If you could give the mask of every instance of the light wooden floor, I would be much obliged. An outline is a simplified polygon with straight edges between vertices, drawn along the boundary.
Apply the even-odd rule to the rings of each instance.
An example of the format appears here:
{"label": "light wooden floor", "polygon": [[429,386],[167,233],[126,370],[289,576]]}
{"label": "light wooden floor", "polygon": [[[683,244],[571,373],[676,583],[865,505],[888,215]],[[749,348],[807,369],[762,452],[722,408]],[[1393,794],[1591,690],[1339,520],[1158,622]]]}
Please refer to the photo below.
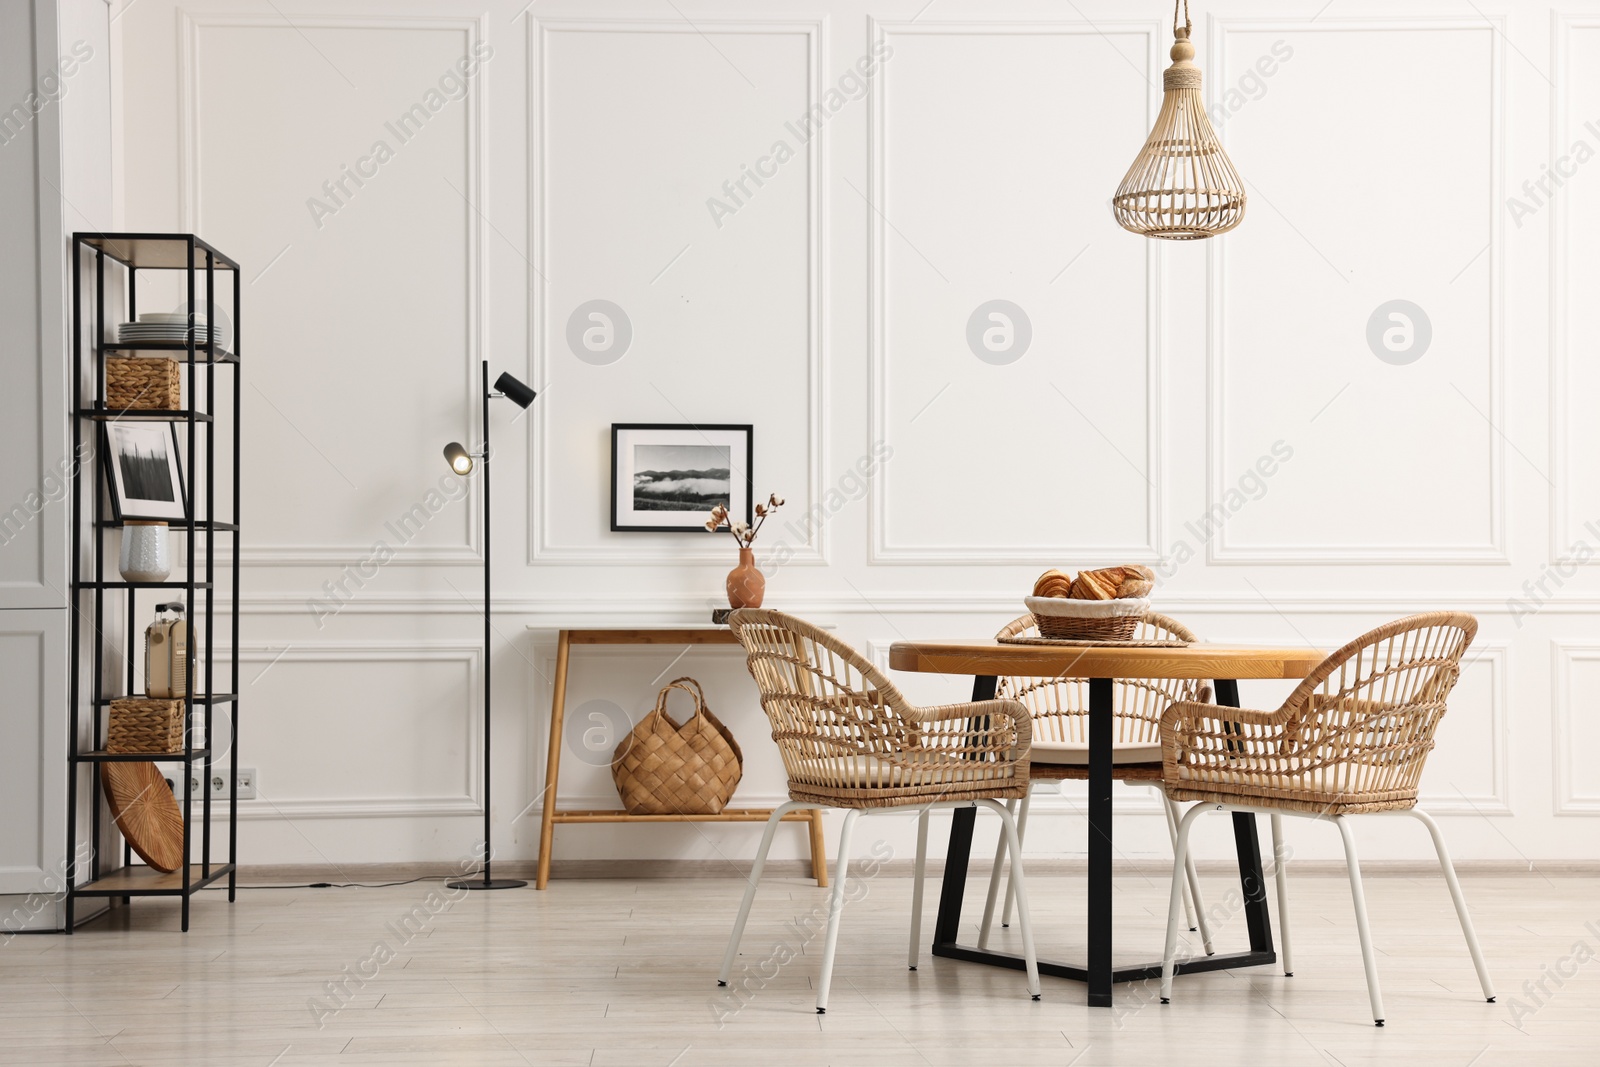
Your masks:
{"label": "light wooden floor", "polygon": [[[1005,1065],[1215,1064],[1595,1067],[1600,1051],[1600,958],[1579,965],[1571,956],[1580,941],[1600,954],[1600,877],[1466,876],[1463,880],[1501,996],[1498,1004],[1483,1003],[1443,885],[1437,878],[1370,875],[1367,886],[1389,1018],[1386,1029],[1371,1026],[1346,881],[1307,874],[1292,882],[1297,961],[1294,979],[1265,968],[1179,978],[1173,1005],[1138,1004],[1136,990],[1120,985],[1121,1010],[1090,1010],[1076,983],[1045,978],[1042,1002],[1029,1001],[1020,974],[925,957],[915,974],[905,964],[910,880],[883,873],[847,911],[830,1011],[821,1018],[812,1009],[822,939],[797,934],[792,921],[823,907],[824,893],[798,879],[772,878],[757,901],[742,957],[757,988],[742,1006],[721,1000],[714,977],[743,883],[736,878],[662,881],[554,881],[547,893],[519,890],[444,899],[436,882],[376,890],[256,890],[230,907],[221,893],[201,897],[188,935],[176,933],[176,904],[146,900],[81,929],[76,936],[15,936],[0,945],[0,1063],[39,1065],[555,1064],[666,1067],[670,1064]],[[1081,891],[1075,879],[1031,878],[1041,954],[1067,960],[1082,955]],[[1164,887],[1131,875],[1118,881],[1118,957],[1129,962],[1158,956]],[[1536,1007],[1523,984],[1574,966],[1577,973]],[[1218,938],[1224,950],[1241,944],[1242,919],[1233,919]],[[328,983],[366,972],[342,1000],[328,996]],[[975,880],[968,897],[969,932],[981,911],[981,886]],[[1230,885],[1221,875],[1205,878],[1213,902],[1223,902]],[[936,894],[930,892],[924,929],[930,933]],[[319,997],[327,1012],[318,1024],[312,1005]]]}

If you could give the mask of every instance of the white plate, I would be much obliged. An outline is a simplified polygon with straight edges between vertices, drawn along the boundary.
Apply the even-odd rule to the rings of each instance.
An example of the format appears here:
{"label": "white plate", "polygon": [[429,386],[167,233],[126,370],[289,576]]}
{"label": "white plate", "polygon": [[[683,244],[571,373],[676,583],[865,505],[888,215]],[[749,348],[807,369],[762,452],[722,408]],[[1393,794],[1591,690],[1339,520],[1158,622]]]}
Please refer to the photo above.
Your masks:
{"label": "white plate", "polygon": [[[139,314],[138,322],[142,324],[169,324],[173,323],[186,324],[190,320],[186,312],[148,312]],[[196,312],[194,318],[197,323],[203,324],[207,321],[205,314]]]}

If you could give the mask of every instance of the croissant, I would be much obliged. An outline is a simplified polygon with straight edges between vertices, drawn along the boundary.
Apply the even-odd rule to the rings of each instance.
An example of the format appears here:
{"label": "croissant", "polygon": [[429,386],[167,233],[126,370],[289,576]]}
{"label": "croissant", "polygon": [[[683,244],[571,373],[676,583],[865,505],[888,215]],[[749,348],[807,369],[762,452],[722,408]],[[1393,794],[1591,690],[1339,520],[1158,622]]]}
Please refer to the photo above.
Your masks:
{"label": "croissant", "polygon": [[1065,598],[1069,596],[1073,578],[1059,570],[1051,569],[1040,576],[1033,588],[1033,595],[1037,597],[1052,597]]}
{"label": "croissant", "polygon": [[1095,600],[1110,600],[1116,598],[1118,589],[1122,582],[1120,568],[1112,568],[1106,570],[1081,572],[1071,586],[1070,595],[1072,599]]}

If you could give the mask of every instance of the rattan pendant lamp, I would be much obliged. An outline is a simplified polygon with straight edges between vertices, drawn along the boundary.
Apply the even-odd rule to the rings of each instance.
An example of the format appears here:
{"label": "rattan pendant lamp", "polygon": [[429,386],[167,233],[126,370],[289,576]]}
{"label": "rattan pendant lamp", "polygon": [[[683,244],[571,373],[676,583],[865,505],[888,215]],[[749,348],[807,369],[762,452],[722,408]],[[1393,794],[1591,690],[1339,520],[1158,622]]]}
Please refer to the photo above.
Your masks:
{"label": "rattan pendant lamp", "polygon": [[1200,69],[1195,65],[1187,0],[1182,0],[1183,26],[1178,25],[1178,1],[1174,13],[1175,42],[1169,54],[1174,63],[1164,71],[1164,97],[1156,123],[1141,151],[1123,179],[1113,199],[1113,211],[1119,226],[1147,237],[1175,240],[1203,239],[1229,231],[1242,221],[1247,201],[1243,183],[1216,135],[1202,102]]}

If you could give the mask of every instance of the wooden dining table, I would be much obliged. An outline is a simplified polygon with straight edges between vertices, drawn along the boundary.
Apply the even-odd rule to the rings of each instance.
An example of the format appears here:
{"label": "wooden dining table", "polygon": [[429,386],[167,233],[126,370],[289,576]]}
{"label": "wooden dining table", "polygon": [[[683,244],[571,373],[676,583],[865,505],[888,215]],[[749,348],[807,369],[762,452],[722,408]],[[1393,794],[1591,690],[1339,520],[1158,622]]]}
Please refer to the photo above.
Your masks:
{"label": "wooden dining table", "polygon": [[[973,676],[973,701],[994,699],[999,676],[1089,679],[1088,743],[1089,747],[1087,960],[1081,966],[1038,959],[1039,973],[1085,982],[1090,1006],[1112,1007],[1114,983],[1160,978],[1162,962],[1116,967],[1113,961],[1113,683],[1120,679],[1207,679],[1213,682],[1218,705],[1239,708],[1238,679],[1302,679],[1326,657],[1323,651],[1311,648],[1197,644],[1178,646],[1011,644],[992,639],[980,641],[899,641],[890,646],[889,667],[908,672]],[[1179,959],[1177,974],[1270,964],[1276,962],[1255,816],[1247,813],[1233,813],[1233,828],[1249,943],[1249,951]],[[977,808],[963,807],[954,812],[932,948],[932,955],[1024,970],[1022,956],[958,944],[959,927]]]}

